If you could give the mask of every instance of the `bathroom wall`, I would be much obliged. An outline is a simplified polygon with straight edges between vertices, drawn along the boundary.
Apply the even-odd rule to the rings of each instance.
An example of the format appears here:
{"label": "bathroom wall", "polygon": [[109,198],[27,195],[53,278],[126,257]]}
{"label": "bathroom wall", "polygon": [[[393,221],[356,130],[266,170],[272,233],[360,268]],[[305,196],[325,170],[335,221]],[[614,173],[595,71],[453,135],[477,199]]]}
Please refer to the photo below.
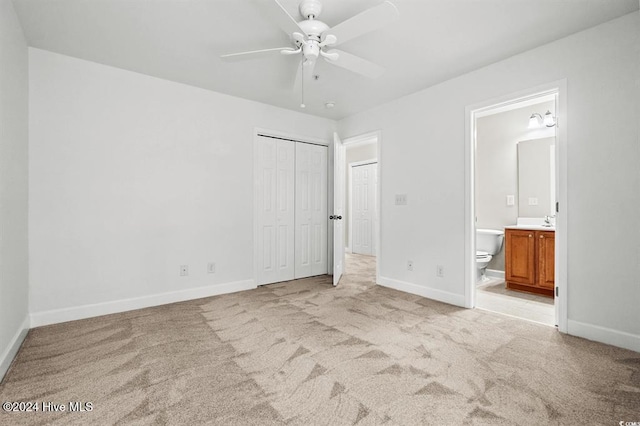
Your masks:
{"label": "bathroom wall", "polygon": [[[555,128],[528,129],[529,119],[532,113],[536,112],[543,115],[548,110],[555,114],[555,101],[547,101],[541,103],[478,118],[476,124],[476,186],[475,190],[477,223],[477,228],[502,229],[506,226],[515,224],[518,216],[518,166],[517,145],[519,141],[534,139],[539,139],[555,135]],[[501,252],[494,256],[488,267],[489,270],[504,271],[504,244]],[[508,206],[506,200],[507,195],[514,195],[514,205]]]}
{"label": "bathroom wall", "polygon": [[345,180],[346,184],[345,197],[345,210],[347,219],[345,222],[345,247],[349,247],[349,234],[350,230],[349,225],[350,222],[348,218],[350,214],[349,205],[349,199],[351,191],[351,184],[348,169],[350,163],[376,159],[377,153],[377,143],[372,143],[370,144],[361,145],[354,147],[347,147],[345,157]]}

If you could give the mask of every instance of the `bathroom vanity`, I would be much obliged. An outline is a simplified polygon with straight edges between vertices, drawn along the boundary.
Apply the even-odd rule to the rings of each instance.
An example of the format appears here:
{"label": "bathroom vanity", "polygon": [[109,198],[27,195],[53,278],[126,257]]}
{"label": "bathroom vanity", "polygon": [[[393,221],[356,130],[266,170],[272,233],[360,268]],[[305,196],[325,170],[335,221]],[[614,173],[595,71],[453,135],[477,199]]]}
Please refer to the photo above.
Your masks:
{"label": "bathroom vanity", "polygon": [[555,284],[554,280],[555,266],[555,229],[538,225],[525,226],[517,225],[505,228],[505,274],[506,288],[553,297]]}

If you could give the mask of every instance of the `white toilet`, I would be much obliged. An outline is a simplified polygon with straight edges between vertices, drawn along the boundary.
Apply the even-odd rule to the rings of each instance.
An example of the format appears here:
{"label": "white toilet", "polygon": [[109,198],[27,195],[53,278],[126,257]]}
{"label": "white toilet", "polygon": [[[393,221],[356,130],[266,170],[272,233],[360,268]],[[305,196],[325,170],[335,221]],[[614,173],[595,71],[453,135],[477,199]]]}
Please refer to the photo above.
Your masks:
{"label": "white toilet", "polygon": [[495,254],[499,253],[502,247],[504,236],[504,232],[499,230],[487,229],[476,229],[476,253],[477,283],[479,284],[488,279],[485,276],[485,270]]}

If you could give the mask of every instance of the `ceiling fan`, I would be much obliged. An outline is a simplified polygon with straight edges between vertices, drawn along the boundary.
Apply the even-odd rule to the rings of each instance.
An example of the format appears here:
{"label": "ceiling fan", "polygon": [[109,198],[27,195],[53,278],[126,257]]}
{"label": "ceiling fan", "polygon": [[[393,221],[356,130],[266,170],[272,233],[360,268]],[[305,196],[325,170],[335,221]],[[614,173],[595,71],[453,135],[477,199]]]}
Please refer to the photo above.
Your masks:
{"label": "ceiling fan", "polygon": [[320,0],[303,0],[299,6],[299,10],[304,19],[298,22],[287,12],[278,0],[270,0],[266,3],[268,15],[291,37],[292,46],[274,48],[227,54],[220,57],[225,60],[234,60],[251,59],[273,54],[292,55],[300,55],[300,61],[294,87],[301,85],[303,92],[303,99],[301,105],[304,109],[304,84],[313,78],[313,72],[318,58],[321,57],[331,64],[370,78],[376,78],[383,74],[383,68],[362,58],[337,49],[328,49],[385,26],[398,18],[399,14],[395,5],[387,0],[354,16],[331,28],[323,22],[316,19],[322,11],[322,4]]}

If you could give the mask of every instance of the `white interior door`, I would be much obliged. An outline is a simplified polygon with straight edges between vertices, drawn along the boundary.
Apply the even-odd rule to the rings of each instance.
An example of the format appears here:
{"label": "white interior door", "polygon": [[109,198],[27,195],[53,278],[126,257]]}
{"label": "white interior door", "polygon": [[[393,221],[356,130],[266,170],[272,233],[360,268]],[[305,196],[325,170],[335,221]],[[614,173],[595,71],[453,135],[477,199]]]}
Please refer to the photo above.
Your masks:
{"label": "white interior door", "polygon": [[261,176],[258,194],[259,213],[258,218],[258,285],[294,279],[294,219],[295,215],[294,204],[294,184],[295,146],[293,142],[262,137],[258,146],[259,163],[258,172]]}
{"label": "white interior door", "polygon": [[327,172],[327,147],[303,143],[296,143],[296,183],[295,248],[295,278],[302,278],[327,273]]}
{"label": "white interior door", "polygon": [[353,243],[352,252],[357,254],[374,255],[375,253],[373,233],[374,229],[375,207],[375,176],[378,164],[372,163],[352,167],[352,204],[353,210],[352,214],[353,238]]}
{"label": "white interior door", "polygon": [[337,133],[334,133],[334,170],[333,193],[334,199],[333,207],[334,209],[331,216],[333,225],[333,286],[337,285],[342,275],[344,267],[345,252],[344,247],[345,236],[343,223],[344,209],[345,172],[345,148]]}
{"label": "white interior door", "polygon": [[378,237],[377,239],[378,227],[378,202],[377,198],[378,194],[378,165],[377,163],[372,166],[372,174],[373,182],[371,195],[372,223],[372,241],[371,245],[372,249],[372,255],[377,257],[377,245]]}

